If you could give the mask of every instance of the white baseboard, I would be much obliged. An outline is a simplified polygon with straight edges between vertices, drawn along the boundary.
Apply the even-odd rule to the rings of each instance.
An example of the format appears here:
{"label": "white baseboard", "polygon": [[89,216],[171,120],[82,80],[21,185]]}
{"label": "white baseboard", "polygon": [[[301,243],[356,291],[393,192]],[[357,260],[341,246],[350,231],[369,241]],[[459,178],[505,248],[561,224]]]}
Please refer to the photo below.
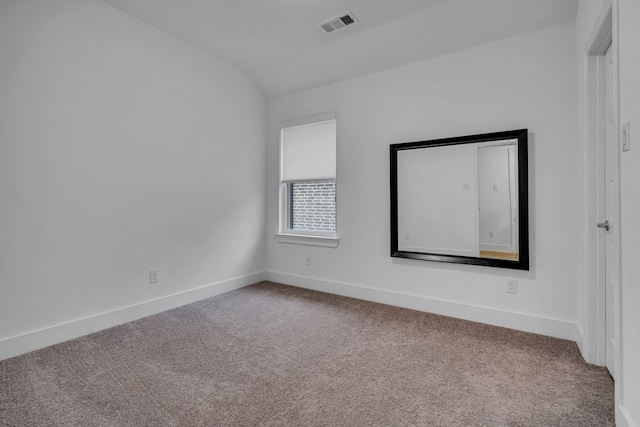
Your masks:
{"label": "white baseboard", "polygon": [[92,333],[175,308],[250,285],[264,280],[264,272],[257,272],[170,295],[124,307],[114,310],[29,332],[0,340],[0,360],[2,360]]}
{"label": "white baseboard", "polygon": [[616,414],[616,425],[619,427],[636,427],[639,425],[633,421],[630,415],[624,406],[618,404]]}
{"label": "white baseboard", "polygon": [[478,322],[575,341],[579,334],[576,325],[566,321],[500,310],[492,308],[432,298],[359,285],[331,281],[271,271],[263,271],[231,279],[114,310],[29,332],[0,340],[0,361],[12,357],[125,323],[247,286],[265,280],[365,300]]}
{"label": "white baseboard", "polygon": [[495,309],[493,308],[467,304],[406,293],[397,292],[376,288],[313,278],[272,271],[266,271],[263,279],[275,282],[364,300],[396,306],[493,325],[564,339],[575,341],[577,332],[575,323],[556,319]]}
{"label": "white baseboard", "polygon": [[578,324],[576,324],[575,341],[583,358],[589,363],[592,363],[588,360],[590,359],[587,349],[584,344],[584,332],[582,327]]}

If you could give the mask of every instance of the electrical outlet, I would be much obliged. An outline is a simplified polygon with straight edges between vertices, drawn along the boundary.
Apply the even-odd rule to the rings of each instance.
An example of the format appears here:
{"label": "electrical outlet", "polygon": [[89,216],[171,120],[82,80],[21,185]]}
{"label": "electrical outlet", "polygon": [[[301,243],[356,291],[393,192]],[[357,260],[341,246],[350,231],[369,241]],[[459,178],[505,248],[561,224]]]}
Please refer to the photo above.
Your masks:
{"label": "electrical outlet", "polygon": [[306,265],[312,265],[312,257],[311,255],[307,255],[306,260]]}
{"label": "electrical outlet", "polygon": [[159,271],[158,269],[154,269],[149,271],[149,283],[151,284],[158,283],[159,281]]}
{"label": "electrical outlet", "polygon": [[489,236],[490,238],[494,238],[495,236],[495,231],[489,231]]}
{"label": "electrical outlet", "polygon": [[513,279],[508,279],[506,285],[506,293],[517,294],[517,280]]}

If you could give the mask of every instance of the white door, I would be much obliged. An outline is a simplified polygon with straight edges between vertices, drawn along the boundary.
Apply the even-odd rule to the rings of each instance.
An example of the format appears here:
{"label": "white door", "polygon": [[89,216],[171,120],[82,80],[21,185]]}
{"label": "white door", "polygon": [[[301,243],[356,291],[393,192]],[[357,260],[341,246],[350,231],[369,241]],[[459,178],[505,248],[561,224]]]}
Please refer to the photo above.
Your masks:
{"label": "white door", "polygon": [[619,264],[618,241],[619,237],[618,206],[618,147],[615,128],[613,82],[611,44],[605,54],[605,148],[605,171],[604,175],[605,183],[605,219],[608,225],[604,227],[603,231],[606,235],[605,242],[605,292],[606,296],[605,303],[605,327],[606,349],[605,359],[607,368],[615,380],[615,350],[616,338],[614,334],[614,321],[616,314],[615,310],[616,306],[615,299],[617,294],[616,290],[619,284]]}

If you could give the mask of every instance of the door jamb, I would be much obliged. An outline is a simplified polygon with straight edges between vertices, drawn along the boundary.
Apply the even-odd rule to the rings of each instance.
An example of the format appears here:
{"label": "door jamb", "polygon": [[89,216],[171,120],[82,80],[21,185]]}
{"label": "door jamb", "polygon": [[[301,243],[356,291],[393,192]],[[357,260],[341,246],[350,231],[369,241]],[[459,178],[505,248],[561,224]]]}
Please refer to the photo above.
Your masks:
{"label": "door jamb", "polygon": [[591,364],[604,365],[606,349],[605,336],[605,278],[603,253],[605,239],[595,226],[596,222],[604,222],[604,187],[603,182],[605,124],[604,73],[605,64],[604,55],[612,39],[611,1],[607,7],[603,8],[597,24],[586,46],[586,91],[585,132],[587,148],[588,193],[587,198],[588,208],[586,229],[588,246],[587,279],[588,284],[587,295],[587,327],[585,331],[586,357]]}
{"label": "door jamb", "polygon": [[616,380],[615,389],[616,420],[623,403],[623,379],[621,327],[621,290],[622,270],[621,266],[622,252],[620,237],[621,198],[620,193],[621,186],[619,136],[619,66],[617,28],[617,0],[605,0],[589,38],[585,47],[584,64],[586,72],[585,89],[584,131],[586,148],[585,158],[587,186],[586,241],[587,245],[586,258],[585,319],[582,352],[587,362],[604,366],[606,353],[605,314],[605,306],[606,300],[603,263],[600,263],[604,240],[595,225],[602,218],[600,209],[603,204],[604,188],[598,166],[604,153],[602,151],[605,131],[603,127],[604,103],[599,101],[598,96],[602,96],[599,85],[601,81],[599,74],[604,71],[604,54],[609,44],[612,43],[612,62],[613,81],[612,85],[615,146],[618,146],[617,166],[618,192],[618,216],[612,219],[617,235],[618,264],[614,268],[618,269],[619,285],[614,291],[616,313],[614,317],[615,365]]}

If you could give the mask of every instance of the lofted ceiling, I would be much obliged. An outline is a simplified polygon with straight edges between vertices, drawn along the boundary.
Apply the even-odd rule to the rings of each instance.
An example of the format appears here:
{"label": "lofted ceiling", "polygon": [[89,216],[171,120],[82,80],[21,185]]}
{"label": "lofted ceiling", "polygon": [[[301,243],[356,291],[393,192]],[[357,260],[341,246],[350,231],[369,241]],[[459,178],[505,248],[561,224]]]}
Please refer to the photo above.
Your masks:
{"label": "lofted ceiling", "polygon": [[[546,27],[575,20],[578,0],[102,0],[102,1],[241,69],[247,73],[267,97],[274,97],[472,47]],[[321,30],[317,24],[348,11],[352,12],[359,22],[329,34]]]}

